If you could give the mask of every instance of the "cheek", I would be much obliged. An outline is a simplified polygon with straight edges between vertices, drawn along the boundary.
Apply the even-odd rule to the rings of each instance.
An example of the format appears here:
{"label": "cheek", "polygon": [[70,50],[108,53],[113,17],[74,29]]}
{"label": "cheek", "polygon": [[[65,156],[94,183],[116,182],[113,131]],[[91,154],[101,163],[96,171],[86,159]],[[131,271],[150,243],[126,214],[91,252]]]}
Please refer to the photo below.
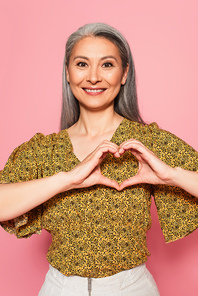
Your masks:
{"label": "cheek", "polygon": [[121,74],[119,70],[118,72],[113,73],[109,73],[107,76],[107,78],[109,82],[112,86],[118,86],[120,85],[121,87],[122,76],[122,72]]}
{"label": "cheek", "polygon": [[77,85],[76,86],[81,83],[81,82],[84,78],[84,77],[83,73],[81,73],[72,71],[69,73],[70,85],[72,84],[73,86]]}

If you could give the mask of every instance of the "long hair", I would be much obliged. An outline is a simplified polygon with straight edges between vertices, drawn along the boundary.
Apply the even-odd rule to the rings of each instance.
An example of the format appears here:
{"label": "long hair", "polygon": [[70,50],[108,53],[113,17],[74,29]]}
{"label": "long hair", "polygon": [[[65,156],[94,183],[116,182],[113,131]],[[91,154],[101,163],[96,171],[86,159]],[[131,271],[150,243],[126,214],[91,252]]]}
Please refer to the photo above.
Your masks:
{"label": "long hair", "polygon": [[120,55],[122,62],[122,66],[124,70],[129,63],[129,69],[126,82],[125,84],[121,86],[120,90],[114,102],[114,108],[117,113],[122,116],[128,119],[139,122],[144,123],[139,111],[137,99],[136,83],[135,74],[135,69],[130,48],[127,41],[121,33],[112,27],[106,24],[102,23],[91,23],[81,27],[68,38],[66,45],[63,67],[62,82],[62,104],[61,125],[61,129],[65,129],[68,128],[78,121],[80,111],[79,104],[77,100],[74,96],[72,92],[69,84],[66,78],[66,64],[68,67],[72,51],[76,43],[82,39],[89,36],[98,37],[102,37],[107,39],[113,43],[118,47]]}

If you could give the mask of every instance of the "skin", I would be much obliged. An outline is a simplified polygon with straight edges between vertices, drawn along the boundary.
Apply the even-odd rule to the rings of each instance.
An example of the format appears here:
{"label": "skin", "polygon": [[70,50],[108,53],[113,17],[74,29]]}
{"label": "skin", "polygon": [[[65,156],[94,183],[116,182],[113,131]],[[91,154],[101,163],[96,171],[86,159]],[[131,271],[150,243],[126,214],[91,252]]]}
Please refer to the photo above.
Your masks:
{"label": "skin", "polygon": [[[71,90],[79,102],[80,110],[80,117],[77,123],[67,130],[73,145],[73,150],[77,157],[81,161],[99,145],[103,140],[110,140],[114,132],[117,128],[123,118],[114,112],[114,100],[119,92],[121,85],[126,82],[128,67],[123,70],[120,56],[118,48],[108,40],[103,38],[99,38],[87,37],[78,42],[73,49],[68,68],[66,69],[67,79],[70,84]],[[102,91],[96,93],[95,90]]]}
{"label": "skin", "polygon": [[[80,113],[83,117],[85,115],[81,113],[89,110],[93,112],[106,111],[109,109],[113,110],[114,100],[118,93],[122,84],[125,84],[127,76],[128,68],[123,70],[120,56],[118,48],[110,41],[104,38],[85,37],[74,46],[70,59],[68,68],[66,68],[67,78],[72,92],[77,99],[80,105]],[[99,92],[91,91],[92,90],[98,90]]]}
{"label": "skin", "polygon": [[[67,72],[67,78],[73,93],[79,102],[80,110],[80,116],[78,122],[68,129],[68,133],[73,146],[73,151],[81,162],[72,170],[68,172],[62,172],[50,177],[13,184],[0,184],[0,221],[12,219],[24,213],[46,201],[58,193],[72,189],[88,187],[97,184],[102,184],[120,190],[132,185],[140,183],[163,184],[180,187],[198,198],[198,173],[184,170],[180,168],[172,168],[167,165],[141,143],[135,139],[131,139],[122,143],[119,147],[110,141],[111,138],[123,118],[114,112],[114,100],[121,87],[127,80],[128,67],[123,70],[118,48],[108,40],[103,38],[98,38],[86,37],[77,43],[73,49]],[[139,170],[137,175],[124,181],[120,185],[116,182],[105,177],[101,174],[100,167],[101,162],[109,152],[115,157],[120,157],[125,151],[129,151],[139,160]]]}
{"label": "skin", "polygon": [[174,168],[170,167],[162,161],[151,151],[140,142],[134,139],[130,139],[130,140],[123,142],[120,146],[118,150],[121,156],[126,151],[130,151],[137,159],[139,163],[139,169],[137,175],[126,180],[121,183],[119,190],[121,190],[126,187],[137,184],[141,183],[156,184],[162,184],[179,187],[196,197],[198,197],[198,173],[182,169],[178,167]]}

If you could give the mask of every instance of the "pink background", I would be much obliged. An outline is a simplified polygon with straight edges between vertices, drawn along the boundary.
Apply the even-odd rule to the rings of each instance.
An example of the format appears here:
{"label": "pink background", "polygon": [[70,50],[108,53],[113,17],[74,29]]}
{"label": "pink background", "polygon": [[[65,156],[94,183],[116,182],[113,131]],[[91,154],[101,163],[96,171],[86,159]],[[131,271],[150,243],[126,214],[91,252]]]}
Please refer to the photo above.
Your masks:
{"label": "pink background", "polygon": [[[3,167],[9,155],[14,148],[31,137],[37,132],[49,133],[58,131],[61,105],[61,75],[65,41],[69,34],[85,23],[98,21],[107,23],[117,28],[125,35],[131,46],[135,61],[137,73],[139,101],[142,113],[147,122],[156,121],[162,127],[176,134],[198,150],[197,122],[198,66],[198,0],[168,0],[164,1],[154,0],[124,0],[120,1],[104,0],[97,1],[83,0],[55,0],[36,0],[32,1],[18,0],[0,0],[0,141],[0,169]],[[186,238],[166,245],[161,232],[154,205],[152,209],[153,225],[148,234],[148,245],[152,255],[148,260],[147,266],[155,278],[162,296],[175,296],[198,295],[198,254],[197,250],[198,242],[198,232],[196,231]],[[18,240],[0,229],[0,295],[7,296],[15,295],[26,296],[36,296],[49,266],[45,257],[50,241],[50,237],[47,232],[43,231],[41,236],[35,235],[29,239]]]}

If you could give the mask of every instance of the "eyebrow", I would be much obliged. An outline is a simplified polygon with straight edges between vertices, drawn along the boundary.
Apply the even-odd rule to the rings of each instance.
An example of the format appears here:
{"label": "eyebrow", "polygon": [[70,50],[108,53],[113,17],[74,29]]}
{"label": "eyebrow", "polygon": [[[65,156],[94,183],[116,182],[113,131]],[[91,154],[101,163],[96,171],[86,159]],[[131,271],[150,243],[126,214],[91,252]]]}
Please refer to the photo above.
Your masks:
{"label": "eyebrow", "polygon": [[[105,56],[100,59],[103,60],[110,58],[114,59],[116,62],[117,60],[114,56],[110,55],[106,56]],[[76,58],[75,56],[73,60],[75,60],[79,58],[86,59],[84,60],[89,60],[88,57],[84,56],[76,56]]]}
{"label": "eyebrow", "polygon": [[117,60],[114,56],[110,55],[109,56],[105,56],[100,59],[102,60],[106,59],[111,58],[117,61]]}

